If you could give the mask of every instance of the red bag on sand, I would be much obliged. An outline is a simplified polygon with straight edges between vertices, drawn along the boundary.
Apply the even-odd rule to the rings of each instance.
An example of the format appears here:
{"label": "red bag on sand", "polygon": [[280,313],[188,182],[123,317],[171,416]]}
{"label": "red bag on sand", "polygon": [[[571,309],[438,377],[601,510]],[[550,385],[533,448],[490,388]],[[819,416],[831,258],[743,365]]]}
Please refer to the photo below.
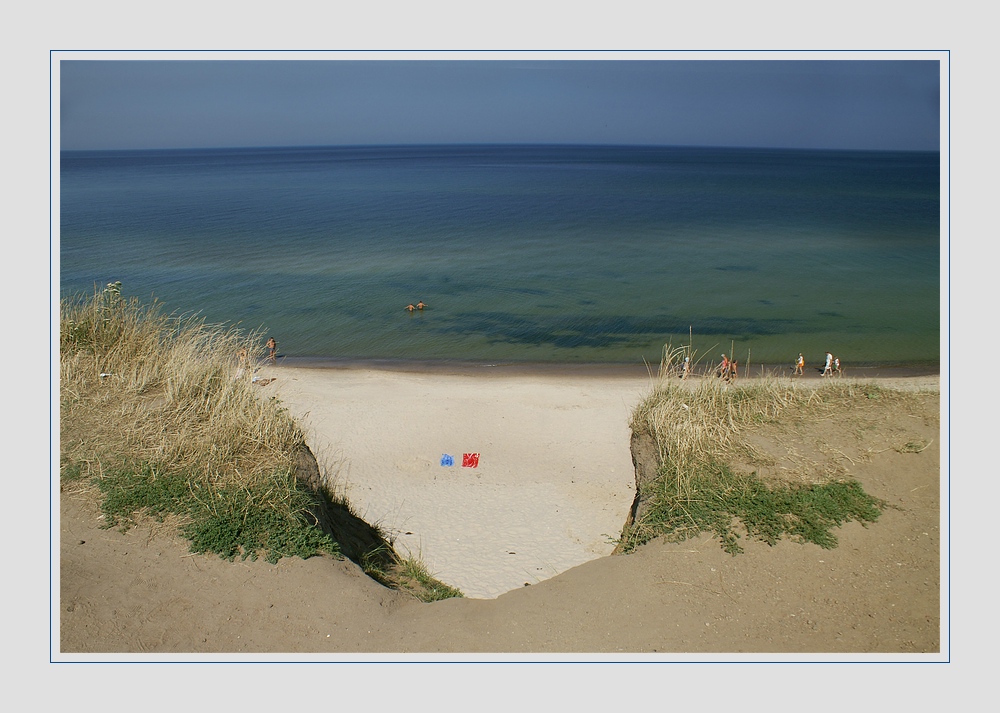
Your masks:
{"label": "red bag on sand", "polygon": [[479,461],[479,453],[464,453],[463,458],[462,467],[470,468],[474,468],[478,467]]}

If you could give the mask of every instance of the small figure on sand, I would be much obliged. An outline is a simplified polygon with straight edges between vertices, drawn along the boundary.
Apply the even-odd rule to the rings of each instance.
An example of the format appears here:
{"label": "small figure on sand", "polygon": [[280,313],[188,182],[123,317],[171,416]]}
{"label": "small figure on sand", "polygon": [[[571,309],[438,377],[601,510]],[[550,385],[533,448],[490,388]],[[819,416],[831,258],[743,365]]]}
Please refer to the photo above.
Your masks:
{"label": "small figure on sand", "polygon": [[729,371],[726,377],[726,381],[735,381],[738,375],[738,371],[737,367],[738,363],[736,360],[732,360],[729,365]]}
{"label": "small figure on sand", "polygon": [[839,357],[834,357],[834,372],[838,377],[842,376],[841,365]]}
{"label": "small figure on sand", "polygon": [[685,355],[682,368],[681,380],[685,380],[689,377],[691,368],[690,363],[690,357]]}
{"label": "small figure on sand", "polygon": [[276,342],[273,337],[269,337],[266,343],[266,346],[268,350],[268,359],[272,362],[276,362]]}
{"label": "small figure on sand", "polygon": [[805,365],[803,354],[799,353],[794,366],[794,375],[804,375],[804,363]]}
{"label": "small figure on sand", "polygon": [[821,376],[825,376],[832,375],[833,359],[833,355],[828,351],[825,358],[825,365],[823,370]]}
{"label": "small figure on sand", "polygon": [[246,372],[249,367],[249,357],[247,348],[244,347],[239,350],[237,355],[238,357],[238,368],[234,376],[234,380],[240,379]]}
{"label": "small figure on sand", "polygon": [[725,353],[720,356],[722,356],[722,360],[716,372],[717,377],[729,379],[728,378],[730,371],[730,363]]}

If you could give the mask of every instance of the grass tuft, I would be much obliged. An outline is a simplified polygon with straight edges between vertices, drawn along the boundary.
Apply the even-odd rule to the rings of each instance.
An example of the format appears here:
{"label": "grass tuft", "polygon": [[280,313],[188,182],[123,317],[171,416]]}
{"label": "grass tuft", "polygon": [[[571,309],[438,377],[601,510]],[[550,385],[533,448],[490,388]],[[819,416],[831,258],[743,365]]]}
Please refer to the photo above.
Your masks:
{"label": "grass tuft", "polygon": [[430,574],[422,560],[412,555],[401,557],[390,546],[366,553],[361,566],[367,574],[387,587],[408,593],[426,603],[452,598],[461,598],[465,595],[459,590],[438,580]]}
{"label": "grass tuft", "polygon": [[399,560],[394,572],[394,580],[397,588],[409,592],[422,601],[426,602],[437,601],[450,598],[460,598],[464,596],[461,591],[443,583],[431,576],[422,561],[412,556]]}

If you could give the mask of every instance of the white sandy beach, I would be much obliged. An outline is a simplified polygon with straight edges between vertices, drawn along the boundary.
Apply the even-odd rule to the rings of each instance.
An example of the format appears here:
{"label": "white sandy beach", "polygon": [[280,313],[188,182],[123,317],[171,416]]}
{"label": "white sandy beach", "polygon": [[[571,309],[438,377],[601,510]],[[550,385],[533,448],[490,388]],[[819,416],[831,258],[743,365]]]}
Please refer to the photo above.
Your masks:
{"label": "white sandy beach", "polygon": [[[494,598],[513,589],[540,582],[583,563],[610,554],[632,503],[635,487],[628,423],[632,409],[651,386],[649,377],[611,376],[506,375],[488,369],[474,375],[356,369],[286,367],[281,364],[265,368],[260,375],[277,377],[264,389],[281,400],[305,427],[309,445],[361,517],[393,536],[398,552],[418,555],[433,575],[472,598]],[[478,467],[462,467],[465,453],[479,453]],[[453,456],[453,466],[441,465],[445,455]]]}

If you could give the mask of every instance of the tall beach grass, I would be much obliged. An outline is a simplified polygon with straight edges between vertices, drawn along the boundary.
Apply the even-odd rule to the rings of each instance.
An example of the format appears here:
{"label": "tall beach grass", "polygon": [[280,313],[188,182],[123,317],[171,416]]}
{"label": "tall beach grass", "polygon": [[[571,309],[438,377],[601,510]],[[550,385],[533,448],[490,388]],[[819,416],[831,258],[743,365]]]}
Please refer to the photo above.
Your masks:
{"label": "tall beach grass", "polygon": [[60,443],[62,471],[71,480],[94,484],[100,493],[105,525],[127,528],[140,516],[177,516],[195,551],[214,552],[226,557],[264,555],[273,560],[285,554],[337,553],[337,544],[311,525],[308,514],[317,496],[296,480],[297,455],[306,444],[300,428],[275,398],[263,398],[253,380],[253,365],[260,358],[259,335],[207,324],[197,318],[166,315],[158,303],[146,304],[122,296],[120,283],[113,283],[91,296],[65,299],[60,306]]}
{"label": "tall beach grass", "polygon": [[112,283],[91,295],[62,300],[60,320],[60,465],[62,488],[98,502],[104,526],[127,529],[143,519],[171,520],[191,542],[192,552],[211,552],[228,559],[265,557],[272,562],[283,556],[306,557],[325,552],[340,557],[341,545],[320,527],[316,512],[337,510],[337,522],[350,524],[352,542],[361,530],[367,531],[356,557],[368,573],[383,583],[429,601],[462,594],[432,579],[418,562],[398,556],[379,530],[357,520],[348,503],[334,493],[326,476],[318,488],[301,478],[301,457],[308,450],[302,429],[277,398],[267,396],[266,381],[253,376],[264,361],[261,333],[206,323],[195,316],[167,315],[161,305],[123,297],[121,283]]}
{"label": "tall beach grass", "polygon": [[91,297],[64,300],[61,306],[60,344],[61,446],[64,455],[88,463],[96,476],[107,466],[142,461],[154,462],[167,469],[199,471],[206,482],[218,485],[237,483],[247,488],[271,480],[275,470],[293,471],[296,451],[305,444],[302,431],[276,399],[263,398],[252,380],[253,364],[260,360],[259,335],[205,323],[194,317],[178,317],[164,314],[159,303],[145,304],[121,296],[118,282]]}

